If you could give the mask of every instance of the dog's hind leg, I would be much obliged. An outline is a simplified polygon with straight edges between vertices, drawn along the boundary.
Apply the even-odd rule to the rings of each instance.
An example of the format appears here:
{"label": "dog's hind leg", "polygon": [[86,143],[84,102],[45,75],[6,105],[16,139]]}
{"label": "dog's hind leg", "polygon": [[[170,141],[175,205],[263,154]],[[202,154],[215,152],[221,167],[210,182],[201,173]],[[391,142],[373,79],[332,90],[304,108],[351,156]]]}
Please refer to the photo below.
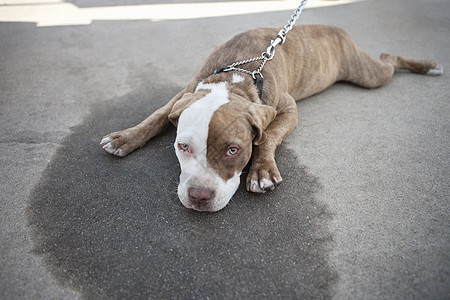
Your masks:
{"label": "dog's hind leg", "polygon": [[146,119],[136,126],[104,136],[100,143],[104,150],[116,156],[122,157],[125,156],[137,148],[141,147],[153,137],[162,131],[169,123],[168,115],[171,111],[173,106],[183,95],[185,91],[183,90],[174,97],[164,106],[157,110]]}
{"label": "dog's hind leg", "polygon": [[423,75],[438,76],[443,74],[443,66],[433,61],[429,60],[420,60],[408,59],[400,56],[392,55],[386,53],[382,53],[380,57],[381,61],[389,63],[394,65],[395,69],[401,69],[408,70],[414,73],[422,74]]}
{"label": "dog's hind leg", "polygon": [[374,58],[356,45],[347,53],[351,54],[346,57],[344,65],[345,67],[342,69],[341,80],[348,81],[366,88],[375,88],[380,87],[388,83],[394,74],[395,70],[403,69],[416,73],[426,75],[431,75],[435,76],[443,74],[443,66],[431,60],[416,60],[404,58],[400,56],[392,55],[384,53],[380,56],[380,60]]}

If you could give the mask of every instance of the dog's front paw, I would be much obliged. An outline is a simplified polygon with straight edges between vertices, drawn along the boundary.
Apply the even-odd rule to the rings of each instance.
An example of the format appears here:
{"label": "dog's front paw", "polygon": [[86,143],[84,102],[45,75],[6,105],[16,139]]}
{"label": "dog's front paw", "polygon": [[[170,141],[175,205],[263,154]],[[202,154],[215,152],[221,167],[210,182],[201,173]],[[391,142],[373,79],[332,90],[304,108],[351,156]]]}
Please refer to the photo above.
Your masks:
{"label": "dog's front paw", "polygon": [[138,134],[135,129],[132,128],[112,133],[108,135],[104,136],[100,143],[104,150],[111,154],[121,157],[125,156],[137,148],[141,146],[140,139]]}
{"label": "dog's front paw", "polygon": [[246,184],[247,190],[252,192],[259,193],[264,193],[269,190],[273,190],[282,182],[282,178],[276,164],[275,160],[266,160],[259,162],[253,162],[246,180]]}

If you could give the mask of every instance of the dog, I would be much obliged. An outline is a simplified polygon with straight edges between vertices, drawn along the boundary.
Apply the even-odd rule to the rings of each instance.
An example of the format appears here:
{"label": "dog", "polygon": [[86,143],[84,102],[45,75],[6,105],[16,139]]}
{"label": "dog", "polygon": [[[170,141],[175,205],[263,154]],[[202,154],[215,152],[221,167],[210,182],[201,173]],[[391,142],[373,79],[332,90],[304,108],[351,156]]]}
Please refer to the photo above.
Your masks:
{"label": "dog", "polygon": [[[298,123],[297,101],[318,93],[339,81],[347,81],[365,88],[376,88],[388,84],[397,69],[405,69],[422,75],[443,75],[443,66],[430,60],[415,60],[388,54],[381,54],[380,59],[375,59],[355,44],[352,38],[343,30],[332,26],[318,25],[293,26],[287,37],[286,42],[278,47],[273,59],[266,64],[262,72],[263,84],[259,91],[251,75],[241,72],[214,72],[224,66],[256,56],[271,39],[276,36],[280,28],[262,28],[250,30],[235,36],[228,41],[214,49],[201,68],[183,90],[176,95],[165,105],[136,126],[104,136],[100,143],[104,150],[116,156],[122,157],[142,146],[170,123],[178,127],[174,147],[181,169],[178,196],[185,207],[196,210],[214,212],[224,208],[238,188],[242,171],[251,159],[251,164],[246,181],[246,189],[257,194],[272,190],[283,181],[275,161],[275,150]],[[252,62],[245,66],[249,70],[256,70],[261,62]]]}

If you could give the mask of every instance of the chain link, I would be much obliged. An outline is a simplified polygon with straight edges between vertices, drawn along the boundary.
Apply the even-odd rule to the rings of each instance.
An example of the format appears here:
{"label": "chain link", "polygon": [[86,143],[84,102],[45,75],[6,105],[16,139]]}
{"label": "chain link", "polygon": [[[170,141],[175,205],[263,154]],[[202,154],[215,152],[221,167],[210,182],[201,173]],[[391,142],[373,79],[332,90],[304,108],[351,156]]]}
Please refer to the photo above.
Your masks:
{"label": "chain link", "polygon": [[[306,6],[307,0],[302,0],[300,5],[294,12],[287,24],[284,28],[280,30],[275,40],[272,40],[270,45],[265,52],[262,53],[261,56],[245,60],[231,64],[220,70],[224,72],[233,71],[237,71],[245,73],[251,75],[255,81],[257,75],[263,78],[262,73],[261,73],[267,61],[271,60],[275,54],[275,49],[278,44],[282,44],[285,42],[287,33],[291,30],[298,19],[304,8]],[[259,60],[263,60],[258,69],[253,71],[249,71],[241,68],[236,68],[238,66],[250,63]]]}
{"label": "chain link", "polygon": [[286,36],[286,35],[292,28],[298,19],[304,8],[306,6],[307,0],[302,0],[301,4],[300,5],[294,12],[287,24],[278,34],[280,37],[280,35],[284,37]]}

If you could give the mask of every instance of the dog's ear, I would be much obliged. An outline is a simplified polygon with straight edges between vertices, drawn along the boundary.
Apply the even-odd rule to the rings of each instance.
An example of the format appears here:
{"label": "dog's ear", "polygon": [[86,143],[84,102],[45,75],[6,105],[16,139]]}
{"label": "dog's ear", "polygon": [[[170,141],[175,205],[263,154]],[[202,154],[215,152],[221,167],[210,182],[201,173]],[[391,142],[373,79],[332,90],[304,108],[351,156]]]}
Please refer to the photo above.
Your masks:
{"label": "dog's ear", "polygon": [[276,117],[277,113],[275,109],[267,105],[258,104],[252,103],[249,107],[248,114],[248,118],[250,123],[254,129],[255,133],[255,137],[253,141],[254,145],[259,145],[265,142],[267,137],[266,133],[264,132],[267,127]]}
{"label": "dog's ear", "polygon": [[196,99],[196,98],[193,93],[185,93],[174,105],[172,108],[171,112],[168,116],[169,119],[172,124],[177,127],[178,123],[178,120],[182,112],[193,103]]}

